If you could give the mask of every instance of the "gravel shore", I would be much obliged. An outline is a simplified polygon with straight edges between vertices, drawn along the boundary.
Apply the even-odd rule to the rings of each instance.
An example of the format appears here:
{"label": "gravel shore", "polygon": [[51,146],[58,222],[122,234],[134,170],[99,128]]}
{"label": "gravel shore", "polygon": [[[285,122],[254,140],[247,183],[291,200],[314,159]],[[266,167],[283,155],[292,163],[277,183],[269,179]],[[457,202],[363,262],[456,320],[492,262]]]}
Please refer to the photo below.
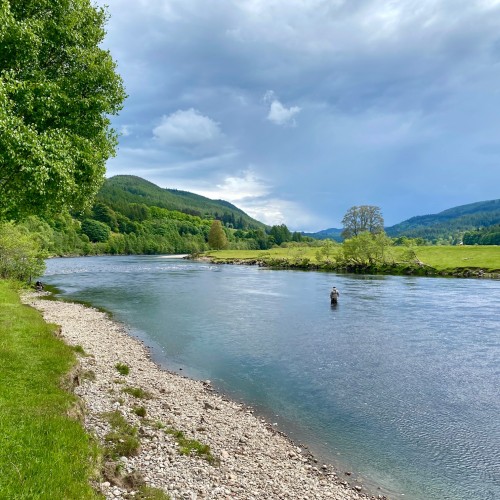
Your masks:
{"label": "gravel shore", "polygon": [[[141,482],[164,491],[173,499],[320,499],[349,500],[386,497],[370,497],[361,485],[347,485],[345,474],[335,471],[330,465],[318,463],[307,451],[298,447],[245,406],[226,399],[212,390],[210,383],[188,379],[161,369],[151,360],[148,350],[140,341],[128,335],[126,329],[103,312],[79,304],[41,299],[41,294],[31,293],[24,296],[24,302],[41,311],[46,321],[60,325],[62,337],[67,344],[82,347],[84,352],[79,355],[78,384],[74,390],[83,402],[85,428],[104,444],[112,428],[104,414],[117,411],[133,426],[137,427],[141,446],[134,456],[116,458],[114,464],[106,464],[104,478],[96,487],[109,499],[133,498]],[[209,446],[212,459],[194,454],[182,455],[174,431],[182,431],[184,437]],[[135,397],[124,390],[128,388],[147,390],[146,398]],[[121,375],[116,367],[117,363],[130,367],[128,375]]]}

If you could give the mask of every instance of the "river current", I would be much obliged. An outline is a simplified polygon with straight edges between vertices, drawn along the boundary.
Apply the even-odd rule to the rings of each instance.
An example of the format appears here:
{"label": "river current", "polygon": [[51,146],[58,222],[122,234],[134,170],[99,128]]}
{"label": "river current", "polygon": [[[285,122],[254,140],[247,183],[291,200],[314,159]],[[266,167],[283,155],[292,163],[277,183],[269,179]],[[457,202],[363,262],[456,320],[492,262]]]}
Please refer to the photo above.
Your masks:
{"label": "river current", "polygon": [[[249,266],[216,265],[160,256],[129,256],[50,259],[43,280],[59,288],[63,297],[85,301],[108,310],[151,348],[154,361],[166,368],[194,378],[209,379],[218,390],[252,406],[298,443],[304,443],[320,458],[338,465],[365,484],[379,487],[392,498],[420,500],[492,500],[500,498],[500,281],[487,280],[345,275],[330,273],[272,270]],[[333,284],[341,291],[338,305],[331,308],[328,294]]]}

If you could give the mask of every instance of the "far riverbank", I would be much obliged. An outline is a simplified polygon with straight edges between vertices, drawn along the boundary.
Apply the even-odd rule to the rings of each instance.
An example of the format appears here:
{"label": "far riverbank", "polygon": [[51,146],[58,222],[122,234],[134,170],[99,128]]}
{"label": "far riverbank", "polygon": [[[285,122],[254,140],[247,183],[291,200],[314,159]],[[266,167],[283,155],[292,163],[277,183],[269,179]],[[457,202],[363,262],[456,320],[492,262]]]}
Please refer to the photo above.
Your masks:
{"label": "far riverbank", "polygon": [[215,263],[254,265],[277,269],[291,269],[321,271],[341,273],[405,276],[426,276],[500,279],[500,246],[429,246],[415,247],[412,260],[405,258],[405,247],[392,247],[391,256],[387,258],[385,263],[362,264],[346,264],[336,259],[339,247],[333,247],[331,254],[326,256],[317,250],[319,248],[296,244],[282,247],[276,247],[266,251],[252,250],[223,250],[211,251],[189,257],[196,260],[200,259]]}

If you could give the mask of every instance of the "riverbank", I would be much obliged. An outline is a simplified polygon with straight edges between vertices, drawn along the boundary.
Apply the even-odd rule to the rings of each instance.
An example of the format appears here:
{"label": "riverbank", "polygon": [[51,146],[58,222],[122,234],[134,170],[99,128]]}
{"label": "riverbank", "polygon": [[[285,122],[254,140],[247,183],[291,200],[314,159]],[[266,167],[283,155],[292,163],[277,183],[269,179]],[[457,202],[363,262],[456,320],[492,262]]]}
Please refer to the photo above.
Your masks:
{"label": "riverbank", "polygon": [[41,294],[29,294],[24,297],[24,302],[42,311],[45,321],[61,325],[61,337],[79,353],[79,383],[75,391],[84,404],[84,420],[86,429],[97,436],[102,444],[109,447],[114,428],[110,415],[119,413],[128,426],[124,425],[138,440],[128,457],[117,456],[104,465],[105,474],[98,487],[107,498],[125,498],[135,492],[142,483],[166,492],[174,499],[267,499],[323,499],[352,500],[370,497],[362,485],[349,486],[343,473],[333,470],[331,465],[318,463],[307,451],[298,447],[243,405],[227,400],[213,391],[209,382],[191,380],[161,369],[153,363],[146,347],[139,341],[129,336],[123,326],[113,321],[104,313],[79,304],[42,300]]}
{"label": "riverbank", "polygon": [[278,269],[290,269],[334,272],[338,273],[449,277],[500,279],[500,246],[465,246],[431,246],[415,247],[413,259],[408,260],[405,255],[405,247],[391,247],[391,255],[384,263],[362,264],[347,264],[341,260],[337,260],[337,255],[341,246],[336,246],[331,249],[331,254],[327,257],[319,252],[316,247],[300,246],[277,247],[266,251],[252,250],[225,250],[213,251],[190,257],[199,260],[203,260],[214,263],[254,265]]}

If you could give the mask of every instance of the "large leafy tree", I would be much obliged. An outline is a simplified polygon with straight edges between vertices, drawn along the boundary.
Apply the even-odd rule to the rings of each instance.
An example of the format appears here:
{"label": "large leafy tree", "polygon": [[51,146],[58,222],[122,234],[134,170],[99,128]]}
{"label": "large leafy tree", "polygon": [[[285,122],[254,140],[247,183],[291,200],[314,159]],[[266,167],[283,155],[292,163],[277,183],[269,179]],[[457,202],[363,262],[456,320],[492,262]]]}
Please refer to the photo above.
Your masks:
{"label": "large leafy tree", "polygon": [[353,206],[347,211],[342,220],[343,228],[342,237],[345,239],[357,236],[364,232],[368,232],[372,234],[376,234],[384,231],[384,220],[382,216],[380,208],[376,206],[366,205],[361,206]]}
{"label": "large leafy tree", "polygon": [[76,209],[85,207],[92,199],[104,180],[105,161],[115,153],[117,136],[110,126],[109,115],[116,114],[120,109],[125,96],[123,85],[110,54],[100,46],[105,34],[106,13],[103,9],[93,6],[89,0],[0,0],[0,219],[16,219],[31,214],[54,213],[63,208]]}

